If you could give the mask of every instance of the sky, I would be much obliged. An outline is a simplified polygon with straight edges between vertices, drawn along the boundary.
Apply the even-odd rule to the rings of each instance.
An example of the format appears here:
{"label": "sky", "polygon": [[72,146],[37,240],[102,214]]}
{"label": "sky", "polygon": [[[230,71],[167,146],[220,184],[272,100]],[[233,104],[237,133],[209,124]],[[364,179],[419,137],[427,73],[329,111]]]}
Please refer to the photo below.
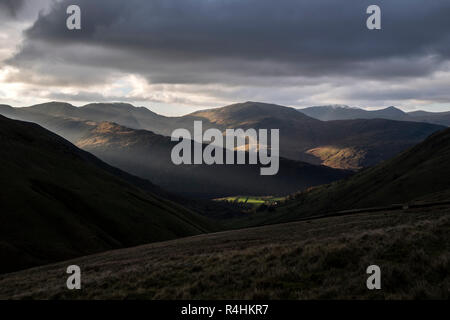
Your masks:
{"label": "sky", "polygon": [[[79,105],[95,102],[126,102],[145,107],[163,115],[181,115],[197,110],[246,101],[260,101],[301,108],[318,105],[341,104],[368,109],[396,106],[404,110],[450,111],[450,1],[444,0],[145,0],[0,0],[0,103],[20,107],[50,101],[64,101]],[[73,3],[81,8],[81,30],[67,30],[67,7]],[[381,30],[367,30],[367,7],[373,3],[381,8]]]}

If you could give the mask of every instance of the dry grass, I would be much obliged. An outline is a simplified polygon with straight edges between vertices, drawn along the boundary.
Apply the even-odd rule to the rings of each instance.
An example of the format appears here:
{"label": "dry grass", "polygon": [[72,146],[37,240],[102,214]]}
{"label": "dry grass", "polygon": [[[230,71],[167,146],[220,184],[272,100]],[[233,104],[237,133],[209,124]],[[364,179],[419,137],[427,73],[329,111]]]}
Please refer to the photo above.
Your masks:
{"label": "dry grass", "polygon": [[356,170],[362,168],[362,164],[366,156],[366,152],[353,147],[342,148],[334,146],[321,146],[309,150],[305,153],[311,154],[320,159],[323,165],[339,169],[345,169]]}
{"label": "dry grass", "polygon": [[[0,276],[0,298],[27,299],[244,299],[425,299],[450,299],[450,276],[450,209],[446,207],[400,212],[367,213],[350,216],[337,217],[204,235],[104,253],[53,265]],[[82,270],[82,291],[71,291],[65,290],[65,268],[70,264],[78,264]],[[365,270],[371,264],[380,265],[382,272],[382,290],[369,291],[365,285],[367,277]]]}

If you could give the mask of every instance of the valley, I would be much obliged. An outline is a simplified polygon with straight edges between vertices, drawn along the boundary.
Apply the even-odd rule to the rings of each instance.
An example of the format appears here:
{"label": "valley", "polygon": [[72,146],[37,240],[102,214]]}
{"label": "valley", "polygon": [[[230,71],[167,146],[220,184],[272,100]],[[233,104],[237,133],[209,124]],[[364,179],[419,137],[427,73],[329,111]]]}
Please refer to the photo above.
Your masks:
{"label": "valley", "polygon": [[[450,299],[450,0],[380,0],[373,4],[367,1],[303,0],[129,0],[0,0],[0,300],[77,300],[75,309],[62,301],[60,313],[52,303],[33,303],[32,308],[20,308],[12,301],[10,314],[25,311],[34,315],[94,316],[77,304],[98,305],[99,316],[105,317],[105,310],[127,318],[139,315],[157,319],[302,319],[308,312],[319,318],[326,312],[347,317],[387,316],[409,312],[429,317]],[[158,300],[141,303],[111,303],[107,300]],[[377,300],[414,300],[409,303],[382,303]],[[445,300],[441,303],[421,304],[417,300]],[[357,309],[347,300],[371,300],[375,303],[356,302]]]}
{"label": "valley", "polygon": [[[197,112],[180,121],[199,119],[209,127],[275,128],[280,125],[280,142],[286,156],[286,145],[296,144],[290,152],[302,149],[310,163],[281,156],[279,174],[272,176],[260,176],[258,166],[248,164],[225,166],[206,165],[176,166],[170,160],[171,151],[176,142],[161,134],[120,124],[124,108],[130,113],[148,111],[130,106],[118,105],[110,110],[105,105],[95,106],[118,122],[87,119],[69,105],[54,104],[20,109],[0,106],[0,112],[12,118],[35,122],[41,125],[0,117],[0,146],[6,155],[0,160],[2,185],[10,185],[1,195],[0,254],[2,261],[10,261],[0,269],[0,298],[25,299],[385,299],[448,298],[449,269],[450,191],[450,129],[430,124],[378,119],[323,121],[310,118],[291,108],[257,103],[245,103],[214,110]],[[83,273],[83,290],[76,292],[64,290],[60,283],[66,264],[79,264]],[[378,264],[383,269],[383,291],[368,291],[365,286],[365,267]],[[190,147],[203,149],[207,146],[193,143]],[[165,118],[155,117],[163,124]]]}
{"label": "valley", "polygon": [[319,214],[323,215],[330,214],[337,211],[401,204],[440,201],[450,200],[450,183],[448,178],[450,174],[450,128],[434,134],[421,143],[391,159],[371,168],[365,169],[350,177],[330,184],[317,187],[290,195],[286,201],[277,206],[275,211],[268,215],[263,212],[255,213],[247,222],[239,221],[240,226],[286,222]]}

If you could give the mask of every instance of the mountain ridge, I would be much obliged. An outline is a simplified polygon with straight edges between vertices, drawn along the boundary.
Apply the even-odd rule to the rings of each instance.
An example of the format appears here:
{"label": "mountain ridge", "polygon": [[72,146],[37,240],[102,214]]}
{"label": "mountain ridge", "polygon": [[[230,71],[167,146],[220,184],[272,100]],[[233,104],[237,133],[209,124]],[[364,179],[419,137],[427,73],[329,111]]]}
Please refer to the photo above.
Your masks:
{"label": "mountain ridge", "polygon": [[[0,109],[5,115],[23,120],[36,122],[44,126],[50,117],[70,118],[100,122],[105,121],[114,122],[133,129],[146,130],[169,137],[174,129],[184,128],[192,132],[194,121],[202,121],[203,129],[216,128],[222,131],[228,128],[280,129],[280,155],[285,158],[320,165],[329,165],[335,168],[357,170],[361,168],[371,166],[389,158],[426,138],[430,134],[444,127],[427,123],[373,119],[364,119],[333,121],[321,121],[305,115],[293,108],[272,104],[249,101],[219,108],[202,110],[180,117],[166,117],[156,114],[145,108],[136,108],[129,104],[89,104],[79,108],[62,104],[59,111],[53,109],[58,108],[58,103],[43,104],[30,107],[4,110]],[[325,150],[337,150],[332,156],[333,160],[329,161],[322,151],[318,152],[314,150]],[[53,110],[49,115],[48,109]]]}
{"label": "mountain ridge", "polygon": [[430,112],[419,110],[420,111],[405,112],[400,109],[393,106],[376,110],[367,110],[354,107],[352,108],[336,106],[330,106],[315,106],[301,109],[297,109],[299,112],[319,120],[326,121],[360,119],[372,119],[381,118],[391,120],[432,123],[439,125],[450,126],[450,112]]}

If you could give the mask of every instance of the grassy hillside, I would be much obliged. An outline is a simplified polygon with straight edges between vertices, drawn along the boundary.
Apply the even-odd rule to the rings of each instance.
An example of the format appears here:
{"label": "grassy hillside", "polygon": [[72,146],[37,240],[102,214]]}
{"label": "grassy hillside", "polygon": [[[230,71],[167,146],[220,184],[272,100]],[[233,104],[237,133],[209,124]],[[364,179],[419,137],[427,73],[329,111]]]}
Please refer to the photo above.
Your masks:
{"label": "grassy hillside", "polygon": [[[106,299],[356,299],[449,299],[450,273],[450,210],[448,206],[416,210],[370,213],[328,218],[204,235],[103,253],[30,270],[0,276],[0,299]],[[82,289],[73,291],[65,289],[66,274],[65,270],[69,264],[80,265],[82,272]],[[381,268],[381,290],[368,290],[366,286],[366,268],[374,263]]]}
{"label": "grassy hillside", "polygon": [[306,154],[311,154],[320,159],[323,165],[334,168],[353,169],[361,169],[365,159],[366,153],[365,151],[352,147],[348,148],[340,148],[333,146],[322,146],[324,147],[319,147],[308,150]]}
{"label": "grassy hillside", "polygon": [[374,207],[407,202],[415,200],[424,201],[437,201],[450,200],[450,129],[446,129],[431,136],[423,142],[392,159],[384,162],[375,167],[364,170],[347,179],[322,186],[294,195],[291,200],[276,208],[276,212],[270,214],[266,212],[255,214],[250,223],[269,223],[285,221],[313,215],[332,213],[336,211],[357,208]]}
{"label": "grassy hillside", "polygon": [[11,120],[0,115],[0,148],[2,152],[0,159],[0,242],[0,272],[6,272],[105,250],[197,234],[214,229],[210,223],[203,218],[177,204],[134,186],[128,182],[136,182],[148,190],[152,188],[151,183],[129,175],[102,162],[90,154],[79,149],[67,141],[35,124]]}

